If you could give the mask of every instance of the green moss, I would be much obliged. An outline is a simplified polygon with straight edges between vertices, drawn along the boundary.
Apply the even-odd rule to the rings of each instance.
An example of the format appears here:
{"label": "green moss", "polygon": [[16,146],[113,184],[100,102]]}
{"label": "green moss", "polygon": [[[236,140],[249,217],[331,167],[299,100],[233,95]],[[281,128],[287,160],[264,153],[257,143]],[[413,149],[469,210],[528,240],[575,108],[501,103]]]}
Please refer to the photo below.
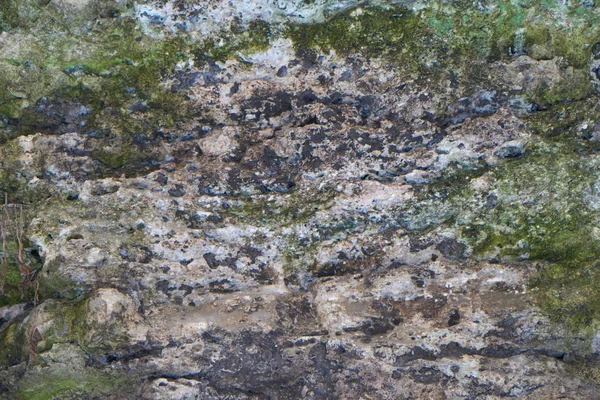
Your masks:
{"label": "green moss", "polygon": [[[58,331],[53,332],[57,340],[64,341],[65,339],[72,340],[76,340],[82,344],[85,343],[85,339],[88,332],[87,320],[88,304],[87,299],[80,299],[73,301],[66,301],[56,302],[52,311],[53,318],[57,323],[54,324]],[[65,333],[65,327],[67,328]]]}
{"label": "green moss", "polygon": [[[456,232],[459,240],[469,244],[475,258],[508,263],[534,262],[539,271],[529,283],[533,299],[554,320],[575,331],[586,330],[600,322],[600,265],[597,261],[600,256],[600,184],[598,180],[600,169],[600,157],[597,144],[590,140],[593,125],[600,117],[600,110],[594,98],[582,101],[559,103],[524,120],[535,133],[521,158],[501,160],[495,167],[482,165],[462,166],[450,166],[437,180],[417,191],[417,198],[412,202],[401,206],[396,213],[399,224],[418,235],[436,227],[445,226]],[[480,176],[490,185],[485,191],[476,190],[470,183]]]}
{"label": "green moss", "polygon": [[[454,49],[459,49],[464,54],[474,58],[488,60],[498,60],[508,58],[511,51],[519,51],[518,32],[523,25],[528,12],[522,6],[509,1],[500,1],[495,8],[488,11],[476,9],[469,4],[465,5],[457,4],[455,8],[448,8],[434,14],[430,17],[430,22],[434,28],[438,28],[436,34],[449,41]],[[449,20],[442,25],[443,29],[439,29],[439,20]],[[448,29],[450,25],[453,29]]]}
{"label": "green moss", "polygon": [[504,0],[495,3],[489,10],[474,8],[471,3],[464,4],[456,3],[451,6],[432,8],[425,10],[431,25],[436,31],[438,35],[446,37],[453,47],[472,47],[472,54],[492,60],[507,59],[513,54],[527,54],[538,59],[564,58],[568,64],[576,68],[584,68],[589,58],[589,47],[599,39],[598,16],[593,10],[582,8],[565,10],[557,4],[541,1],[516,2]]}
{"label": "green moss", "polygon": [[460,222],[462,218],[460,211],[470,207],[469,203],[474,192],[470,185],[471,180],[478,178],[488,172],[490,168],[480,161],[460,164],[454,163],[448,166],[431,184],[421,187],[415,187],[416,198],[407,202],[394,211],[394,216],[398,224],[416,235],[423,234],[444,223],[449,224]]}
{"label": "green moss", "polygon": [[591,45],[600,40],[600,31],[596,24],[588,22],[578,23],[574,20],[570,25],[564,26],[557,26],[546,21],[541,20],[534,22],[528,26],[525,32],[525,45],[528,55],[536,59],[551,59],[555,57],[563,57],[569,65],[580,69],[585,68],[589,60]]}
{"label": "green moss", "polygon": [[38,275],[39,289],[39,296],[41,300],[53,298],[58,298],[72,300],[80,299],[86,293],[86,289],[82,285],[68,277],[57,274],[55,268],[51,265],[46,264],[42,274]]}
{"label": "green moss", "polygon": [[226,210],[225,216],[229,216],[243,220],[245,223],[272,224],[282,227],[307,221],[319,211],[327,208],[336,195],[335,191],[328,187],[318,189],[306,189],[301,192],[296,191],[289,195],[271,196],[254,196],[251,198],[236,198],[231,207]]}
{"label": "green moss", "polygon": [[23,318],[18,318],[10,324],[11,325],[0,332],[0,365],[5,366],[10,366],[15,365],[23,361],[29,356],[25,349],[26,337],[25,326],[23,323]]}
{"label": "green moss", "polygon": [[[98,20],[93,27],[93,34],[42,32],[27,47],[33,51],[24,51],[19,57],[4,61],[9,73],[0,79],[6,85],[0,92],[0,114],[12,123],[4,128],[28,133],[53,131],[62,128],[34,104],[43,96],[51,100],[70,101],[87,106],[89,110],[84,128],[87,132],[106,128],[120,134],[138,134],[152,131],[160,127],[168,127],[186,115],[182,94],[170,91],[163,83],[164,76],[173,71],[176,64],[189,58],[186,52],[190,48],[183,37],[173,37],[162,40],[154,40],[139,34],[135,21],[126,19]],[[127,110],[131,105],[140,103],[147,105],[142,118]]]}
{"label": "green moss", "polygon": [[385,56],[406,63],[406,68],[417,67],[422,62],[427,62],[427,51],[432,39],[432,33],[429,29],[426,22],[417,15],[403,8],[395,8],[387,9],[367,7],[353,9],[336,14],[326,22],[311,24],[290,24],[284,33],[293,40],[296,50],[302,54],[312,49],[319,49],[323,51],[335,50],[337,54],[344,56],[357,52],[372,56]]}
{"label": "green moss", "polygon": [[[5,117],[0,127],[4,135],[15,135],[15,127],[28,134],[44,128],[33,105],[42,96],[73,100],[92,108],[85,129],[95,132],[112,131],[119,134],[139,134],[171,127],[188,115],[183,95],[166,90],[162,82],[179,61],[185,61],[193,55],[198,65],[209,59],[222,61],[237,56],[244,60],[245,54],[267,49],[273,37],[284,35],[292,39],[300,55],[313,56],[315,48],[325,51],[334,50],[343,56],[358,52],[368,56],[383,57],[393,61],[403,71],[437,83],[450,79],[489,86],[488,60],[508,58],[510,52],[527,52],[542,58],[561,57],[577,69],[560,86],[549,88],[539,87],[530,97],[539,99],[539,103],[555,103],[559,98],[578,99],[589,95],[590,87],[584,67],[589,57],[590,44],[597,39],[596,17],[591,11],[581,10],[568,15],[571,25],[552,24],[538,17],[541,12],[565,19],[564,12],[554,12],[555,6],[537,1],[516,4],[510,1],[502,1],[488,10],[480,10],[461,2],[444,5],[437,3],[417,13],[398,7],[381,8],[361,7],[337,13],[326,22],[313,24],[289,24],[281,31],[263,21],[256,21],[243,25],[237,21],[217,35],[207,39],[199,46],[187,40],[184,35],[168,36],[162,40],[154,40],[141,34],[134,19],[109,17],[120,10],[107,11],[95,3],[89,10],[100,7],[93,22],[86,20],[86,32],[70,28],[82,22],[56,23],[50,26],[40,25],[35,41],[24,47],[32,50],[3,62],[4,73],[0,80],[0,115]],[[62,22],[59,10],[51,6],[44,8],[29,0],[16,11],[13,0],[4,0],[6,13],[12,15],[11,24],[20,25],[26,17],[37,18],[49,14],[55,21]],[[141,118],[128,112],[128,107],[141,101],[149,107]],[[37,9],[38,16],[26,12]],[[23,107],[30,111],[22,114]]]}
{"label": "green moss", "polygon": [[[157,40],[142,36],[137,30],[136,22],[127,19],[99,20],[94,26],[93,35],[74,34],[41,33],[30,47],[39,51],[23,53],[19,58],[1,61],[9,73],[0,78],[0,114],[5,122],[0,128],[0,140],[4,134],[5,141],[21,134],[52,133],[75,129],[97,138],[105,138],[105,148],[92,150],[92,156],[100,161],[98,175],[104,177],[122,173],[125,169],[129,171],[147,171],[155,165],[152,147],[142,145],[156,134],[169,129],[189,115],[182,92],[171,91],[163,82],[166,76],[172,73],[178,62],[188,60],[190,47],[185,38],[175,37]],[[18,192],[26,188],[15,173],[19,169],[5,168],[0,173],[0,184],[6,191]],[[87,110],[77,125],[67,126],[57,115],[82,106]],[[53,108],[41,108],[36,105],[42,96]],[[136,139],[140,144],[134,145]]]}
{"label": "green moss", "polygon": [[[586,66],[589,59],[591,45],[600,39],[597,17],[593,11],[585,9],[575,13],[566,12],[561,7],[540,1],[518,2],[505,0],[488,5],[488,9],[474,7],[471,2],[432,3],[426,8],[416,13],[396,6],[384,7],[358,7],[335,14],[325,22],[309,24],[288,24],[285,34],[293,40],[297,53],[301,57],[315,57],[315,50],[326,52],[333,50],[342,56],[358,53],[370,57],[382,57],[392,62],[400,71],[414,75],[432,84],[441,83],[448,79],[473,86],[491,86],[489,63],[496,60],[509,61],[511,57],[527,53],[541,59],[558,57],[563,59],[566,65],[576,68],[558,87],[542,89],[538,96],[542,102],[554,102],[563,94],[565,99],[579,99],[589,94],[591,87],[587,78]],[[547,13],[553,18],[539,18]]]}
{"label": "green moss", "polygon": [[24,25],[25,22],[23,17],[26,10],[28,14],[32,12],[32,1],[24,0],[25,1],[9,0],[0,0],[0,32],[5,31],[9,31],[20,26]]}
{"label": "green moss", "polygon": [[268,49],[272,38],[277,34],[271,26],[267,22],[259,20],[250,22],[247,26],[242,25],[237,19],[231,26],[229,31],[223,31],[214,37],[204,40],[201,46],[193,50],[196,63],[200,65],[210,59],[218,61],[225,61],[230,58],[237,56],[244,60],[243,56]]}
{"label": "green moss", "polygon": [[563,135],[530,145],[524,158],[503,163],[487,175],[493,183],[493,193],[498,202],[492,207],[484,207],[485,199],[475,192],[467,195],[461,194],[454,201],[457,218],[455,227],[470,244],[475,254],[485,258],[500,258],[506,261],[515,260],[541,261],[540,271],[530,283],[538,303],[554,320],[563,322],[572,329],[581,329],[600,319],[600,283],[596,261],[600,253],[600,239],[596,233],[599,221],[596,217],[595,190],[597,172],[600,168],[600,160],[594,155],[576,155],[588,148],[574,137]]}
{"label": "green moss", "polygon": [[[19,263],[15,260],[19,252],[19,247],[17,241],[17,235],[18,231],[16,225],[19,218],[17,210],[8,209],[10,217],[3,229],[6,236],[6,264],[0,266],[0,307],[20,303],[26,303],[34,301],[35,297],[34,285],[21,285],[21,275]],[[42,267],[39,255],[37,255],[37,249],[27,237],[27,233],[24,229],[22,241],[24,249],[23,255],[25,264],[34,272],[40,271]],[[23,224],[26,228],[29,219],[28,215],[28,211],[25,207],[23,210]],[[4,249],[0,245],[0,252]],[[3,203],[4,199],[0,202]]]}
{"label": "green moss", "polygon": [[[3,360],[8,360],[14,363],[25,361],[28,357],[31,349],[38,353],[50,350],[55,343],[68,343],[73,340],[85,347],[88,343],[89,326],[87,324],[87,300],[67,301],[60,301],[50,300],[44,304],[44,311],[52,313],[53,326],[46,330],[36,343],[28,343],[27,328],[20,320],[15,322],[0,335],[0,342],[5,351],[0,353],[0,364],[7,365]],[[91,351],[104,349],[103,344],[96,344],[88,346]],[[35,347],[40,343],[44,345]]]}
{"label": "green moss", "polygon": [[[570,146],[573,151],[583,151],[586,147],[584,141],[574,142],[575,132],[583,138],[587,137],[591,132],[594,122],[600,118],[600,106],[593,96],[582,101],[557,103],[550,108],[542,111],[538,111],[524,120],[530,128],[534,131],[536,135],[550,139]],[[580,131],[582,123],[588,126],[582,131]],[[564,137],[568,138],[565,142],[560,139]]]}
{"label": "green moss", "polygon": [[[34,288],[30,286],[24,287],[21,292],[19,285],[21,277],[18,265],[14,262],[10,262],[7,269],[6,278],[4,289],[0,294],[0,307],[33,301],[35,296]],[[4,272],[0,266],[0,280],[4,276]],[[34,265],[34,270],[38,270],[42,267],[38,265]]]}
{"label": "green moss", "polygon": [[583,100],[591,96],[594,92],[594,88],[589,78],[588,70],[581,70],[567,69],[564,73],[559,82],[550,86],[544,82],[540,85],[527,92],[526,95],[529,101],[547,107],[559,103]]}
{"label": "green moss", "polygon": [[116,152],[103,149],[99,151],[94,158],[98,160],[106,165],[111,168],[115,169],[120,168],[124,166],[129,163],[136,158],[136,153],[132,150],[128,149]]}
{"label": "green moss", "polygon": [[[82,357],[93,352],[104,350],[101,346],[90,345],[87,340],[91,329],[87,324],[88,300],[72,301],[49,300],[40,306],[41,312],[52,314],[51,324],[42,331],[37,331],[36,335],[28,335],[28,327],[25,314],[14,321],[10,326],[0,332],[0,365],[7,367],[24,362],[41,365],[54,362],[54,358],[72,360],[73,356]],[[78,362],[73,360],[75,367],[62,361],[53,368],[45,368],[41,377],[35,368],[29,371],[19,382],[17,387],[11,387],[8,394],[11,399],[73,399],[88,398],[113,393],[127,383],[127,379],[117,373],[105,372],[89,367],[77,367]],[[43,352],[53,351],[50,357],[44,358]],[[35,359],[30,358],[31,354],[36,354]]]}
{"label": "green moss", "polygon": [[113,18],[131,8],[133,2],[128,0],[116,3],[94,0],[84,7],[71,6],[68,2],[54,2],[50,0],[0,0],[0,31],[10,31],[19,30],[23,31],[52,30],[62,30],[70,32],[81,30],[89,22],[99,18]]}
{"label": "green moss", "polygon": [[28,182],[33,178],[25,175],[21,163],[20,158],[22,154],[22,150],[16,140],[12,140],[0,146],[0,204],[4,203],[4,194],[8,195],[9,202],[17,204],[25,204],[27,208],[51,196],[53,189],[43,183],[36,185],[32,185]]}
{"label": "green moss", "polygon": [[21,383],[19,390],[15,394],[15,400],[38,400],[69,399],[94,398],[98,396],[113,394],[128,381],[127,379],[119,375],[110,373],[103,373],[89,370],[85,372],[71,372],[62,374],[52,373],[46,375],[42,378],[37,377],[28,379]]}

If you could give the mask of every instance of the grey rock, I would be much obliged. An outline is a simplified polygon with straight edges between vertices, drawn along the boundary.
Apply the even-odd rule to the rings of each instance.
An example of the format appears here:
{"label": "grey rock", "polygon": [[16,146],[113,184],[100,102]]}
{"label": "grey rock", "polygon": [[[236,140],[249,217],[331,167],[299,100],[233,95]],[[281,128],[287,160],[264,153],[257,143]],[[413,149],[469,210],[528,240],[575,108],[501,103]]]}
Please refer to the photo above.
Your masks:
{"label": "grey rock", "polygon": [[505,143],[498,148],[494,151],[494,155],[501,158],[515,158],[523,156],[525,153],[525,144],[520,141],[511,141]]}

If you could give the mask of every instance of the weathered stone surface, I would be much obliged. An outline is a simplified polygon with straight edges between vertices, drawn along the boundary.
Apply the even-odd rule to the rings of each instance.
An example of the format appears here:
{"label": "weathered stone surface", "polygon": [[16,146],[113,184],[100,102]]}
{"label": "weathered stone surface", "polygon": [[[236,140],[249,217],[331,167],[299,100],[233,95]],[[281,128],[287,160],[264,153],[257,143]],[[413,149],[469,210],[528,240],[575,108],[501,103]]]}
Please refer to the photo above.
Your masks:
{"label": "weathered stone surface", "polygon": [[600,16],[593,3],[516,2],[252,1],[8,1],[0,2],[0,192],[6,192],[10,203],[24,203],[25,259],[35,272],[34,284],[21,289],[18,264],[9,259],[0,290],[0,399],[320,399],[597,398],[600,302],[598,193],[600,108],[596,94]]}

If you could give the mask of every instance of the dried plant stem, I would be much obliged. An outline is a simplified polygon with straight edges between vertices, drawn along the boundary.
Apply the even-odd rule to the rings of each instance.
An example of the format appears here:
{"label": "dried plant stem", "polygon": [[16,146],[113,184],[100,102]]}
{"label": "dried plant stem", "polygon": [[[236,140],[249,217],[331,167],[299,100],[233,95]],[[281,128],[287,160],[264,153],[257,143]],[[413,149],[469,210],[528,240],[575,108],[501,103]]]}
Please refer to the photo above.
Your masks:
{"label": "dried plant stem", "polygon": [[[2,216],[0,220],[0,234],[2,242],[2,255],[0,258],[0,292],[3,293],[6,285],[12,285],[8,280],[9,264],[8,259],[10,255],[18,265],[20,277],[18,287],[21,297],[25,295],[25,290],[29,287],[34,290],[34,302],[38,303],[38,296],[39,282],[36,281],[37,272],[32,269],[26,261],[24,241],[25,233],[25,228],[23,216],[23,205],[13,205],[14,210],[11,216],[8,200],[8,195],[5,194],[2,212]],[[12,252],[9,245],[9,236],[15,243],[17,248]]]}
{"label": "dried plant stem", "polygon": [[8,268],[7,255],[7,248],[6,229],[5,229],[7,221],[7,194],[5,194],[5,198],[0,225],[0,229],[2,238],[2,249],[1,266],[2,270],[0,284],[0,292],[4,292],[4,288],[7,281]]}

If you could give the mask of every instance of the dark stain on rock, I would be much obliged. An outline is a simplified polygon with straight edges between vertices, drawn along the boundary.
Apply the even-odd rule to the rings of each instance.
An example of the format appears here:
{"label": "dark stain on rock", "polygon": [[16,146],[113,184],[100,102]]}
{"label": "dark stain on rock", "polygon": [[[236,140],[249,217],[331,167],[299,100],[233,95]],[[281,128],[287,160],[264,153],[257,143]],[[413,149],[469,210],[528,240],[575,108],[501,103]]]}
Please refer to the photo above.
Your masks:
{"label": "dark stain on rock", "polygon": [[51,134],[62,134],[72,132],[81,132],[86,125],[91,109],[83,104],[74,101],[58,98],[52,98],[42,97],[31,107],[27,108],[24,112],[19,124],[19,129],[29,133],[40,132]]}
{"label": "dark stain on rock", "polygon": [[442,253],[444,257],[450,260],[460,260],[466,258],[466,254],[467,246],[461,243],[454,239],[450,238],[445,238],[437,244],[436,248]]}
{"label": "dark stain on rock", "polygon": [[91,194],[95,196],[99,196],[116,193],[119,190],[120,186],[115,184],[116,185],[107,185],[99,184],[94,186],[91,190]]}
{"label": "dark stain on rock", "polygon": [[417,370],[411,370],[410,374],[413,380],[419,383],[428,384],[435,384],[448,379],[441,371],[434,367],[423,367]]}
{"label": "dark stain on rock", "polygon": [[209,282],[209,287],[211,292],[222,293],[229,293],[234,292],[239,290],[234,283],[230,280],[226,278],[218,279]]}
{"label": "dark stain on rock", "polygon": [[237,258],[233,257],[224,257],[218,256],[213,253],[204,253],[203,257],[211,269],[215,269],[221,266],[226,266],[234,270],[236,269]]}

